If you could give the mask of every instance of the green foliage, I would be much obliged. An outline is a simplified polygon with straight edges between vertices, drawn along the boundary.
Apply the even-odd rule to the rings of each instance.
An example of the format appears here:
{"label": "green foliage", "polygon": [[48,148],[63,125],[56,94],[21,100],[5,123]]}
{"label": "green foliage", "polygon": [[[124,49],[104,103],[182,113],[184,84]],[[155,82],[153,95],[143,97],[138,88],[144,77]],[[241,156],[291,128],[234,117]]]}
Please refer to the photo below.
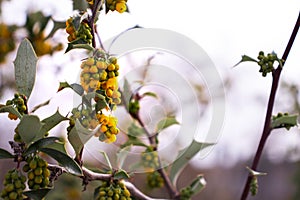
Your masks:
{"label": "green foliage", "polygon": [[66,82],[60,82],[59,87],[57,92],[59,92],[66,88],[70,88],[76,93],[81,96],[84,94],[84,90],[83,90],[82,86],[76,83],[70,84]]}
{"label": "green foliage", "polygon": [[82,175],[82,171],[80,167],[72,158],[58,150],[49,148],[43,148],[39,150],[44,153],[49,155],[50,156],[54,159],[63,167],[70,173],[75,175],[80,176]]}
{"label": "green foliage", "polygon": [[17,132],[20,136],[22,140],[23,141],[27,144],[29,144],[32,142],[37,141],[35,140],[42,138],[37,134],[41,132],[40,131],[42,127],[42,124],[38,116],[34,115],[24,115],[21,120],[17,127]]}
{"label": "green foliage", "polygon": [[24,39],[21,43],[18,49],[17,56],[14,62],[15,68],[15,77],[16,87],[18,92],[25,95],[28,99],[31,93],[35,82],[36,70],[37,57],[29,40],[28,39]]}
{"label": "green foliage", "polygon": [[14,157],[11,153],[4,149],[1,149],[0,147],[0,159],[5,159],[14,158]]}
{"label": "green foliage", "polygon": [[174,116],[170,116],[166,118],[161,120],[157,125],[157,132],[163,131],[162,130],[167,128],[171,126],[177,124],[178,126],[179,122],[175,119],[177,118]]}
{"label": "green foliage", "polygon": [[48,193],[50,190],[51,192],[51,188],[44,188],[36,190],[25,191],[23,194],[30,198],[34,200],[40,200],[44,198]]}
{"label": "green foliage", "polygon": [[72,146],[75,151],[76,155],[79,155],[84,146],[85,143],[93,136],[93,132],[83,127],[79,121],[80,120],[76,120],[74,125],[68,133],[68,139]]}
{"label": "green foliage", "polygon": [[183,169],[194,156],[200,151],[207,147],[208,147],[215,144],[211,143],[204,143],[193,140],[191,144],[187,147],[179,152],[179,153],[176,160],[172,163],[170,174],[170,180],[175,184],[180,173]]}
{"label": "green foliage", "polygon": [[292,127],[297,126],[298,123],[297,122],[298,115],[290,115],[287,113],[281,114],[283,113],[278,113],[277,115],[272,117],[271,126],[271,128],[275,129],[280,128],[286,128],[288,130]]}

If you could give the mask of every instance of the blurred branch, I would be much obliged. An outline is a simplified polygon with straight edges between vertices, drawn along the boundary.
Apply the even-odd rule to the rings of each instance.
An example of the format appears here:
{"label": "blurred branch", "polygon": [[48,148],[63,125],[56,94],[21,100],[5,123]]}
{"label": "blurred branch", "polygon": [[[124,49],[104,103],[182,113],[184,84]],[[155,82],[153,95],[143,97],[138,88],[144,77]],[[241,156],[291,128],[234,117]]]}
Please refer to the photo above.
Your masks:
{"label": "blurred branch", "polygon": [[[256,171],[259,162],[266,142],[272,130],[271,125],[271,120],[274,104],[276,93],[278,86],[282,68],[286,61],[291,49],[299,29],[300,25],[300,14],[299,12],[298,18],[295,25],[292,33],[289,40],[282,58],[284,61],[281,68],[281,66],[278,66],[272,73],[272,81],[271,92],[269,98],[267,110],[265,120],[264,126],[261,138],[251,167],[252,170]],[[251,183],[254,177],[253,175],[249,174],[241,198],[241,200],[246,200],[250,189]]]}
{"label": "blurred branch", "polygon": [[[83,176],[81,177],[85,180],[83,181],[92,181],[97,180],[108,181],[112,179],[112,174],[106,174],[94,172],[84,167],[82,167]],[[130,192],[130,194],[140,200],[158,200],[160,199],[152,198],[146,195],[137,188],[133,184],[128,181],[123,180],[126,187]],[[56,172],[59,172],[56,174],[60,175],[64,173],[68,173],[66,169],[62,167],[57,165],[49,164],[48,166],[49,170]]]}

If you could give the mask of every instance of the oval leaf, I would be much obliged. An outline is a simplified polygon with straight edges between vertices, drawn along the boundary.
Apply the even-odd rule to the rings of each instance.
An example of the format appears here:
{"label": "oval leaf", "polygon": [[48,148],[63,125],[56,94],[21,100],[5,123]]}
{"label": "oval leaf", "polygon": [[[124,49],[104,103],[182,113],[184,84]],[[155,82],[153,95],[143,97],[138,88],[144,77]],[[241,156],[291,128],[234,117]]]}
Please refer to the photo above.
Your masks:
{"label": "oval leaf", "polygon": [[31,93],[35,82],[36,72],[37,57],[31,44],[29,40],[25,38],[21,43],[18,49],[16,58],[14,62],[15,70],[15,75],[16,87],[18,92],[25,95],[28,99]]}
{"label": "oval leaf", "polygon": [[157,125],[157,133],[163,130],[164,129],[168,128],[170,126],[175,124],[179,124],[179,123],[174,116],[169,116],[171,117],[168,117],[160,121]]}
{"label": "oval leaf", "polygon": [[13,155],[9,152],[4,149],[0,148],[0,159],[3,159],[14,158],[14,155]]}
{"label": "oval leaf", "polygon": [[48,155],[54,159],[63,167],[70,173],[76,175],[80,176],[82,175],[82,171],[78,164],[70,157],[66,154],[62,153],[62,152],[55,149],[47,148],[43,148],[39,150],[42,152],[43,152]]}
{"label": "oval leaf", "polygon": [[75,151],[76,155],[79,155],[85,143],[93,136],[93,132],[83,127],[79,121],[80,120],[76,120],[75,125],[68,134],[68,139]]}
{"label": "oval leaf", "polygon": [[40,200],[44,198],[48,193],[51,189],[52,188],[42,188],[44,189],[32,190],[23,192],[23,194],[32,199],[36,200]]}
{"label": "oval leaf", "polygon": [[59,139],[58,137],[46,137],[48,138],[43,138],[35,142],[29,146],[29,147],[23,155],[25,156],[35,152],[51,144],[55,143],[60,140]]}
{"label": "oval leaf", "polygon": [[271,128],[275,129],[278,128],[283,128],[283,127],[287,129],[288,131],[291,127],[296,126],[297,126],[297,119],[298,115],[283,115],[283,116],[273,119],[272,120],[271,124]]}
{"label": "oval leaf", "polygon": [[21,120],[17,127],[17,130],[22,140],[23,141],[27,144],[28,144],[34,141],[36,137],[36,135],[40,132],[42,125],[42,124],[37,116],[33,115],[24,115]]}
{"label": "oval leaf", "polygon": [[178,176],[183,169],[194,156],[201,150],[209,146],[214,145],[214,143],[204,143],[193,140],[191,144],[187,147],[179,152],[179,153],[177,158],[172,165],[170,173],[170,178],[174,185],[176,185],[176,183]]}

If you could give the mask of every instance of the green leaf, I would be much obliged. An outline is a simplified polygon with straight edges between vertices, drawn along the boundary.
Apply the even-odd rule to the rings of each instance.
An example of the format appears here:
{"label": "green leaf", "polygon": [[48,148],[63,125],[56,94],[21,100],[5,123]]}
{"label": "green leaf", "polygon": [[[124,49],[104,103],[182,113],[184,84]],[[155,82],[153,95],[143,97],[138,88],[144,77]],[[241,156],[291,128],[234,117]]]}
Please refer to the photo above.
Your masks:
{"label": "green leaf", "polygon": [[17,127],[17,130],[22,140],[23,141],[27,144],[28,144],[35,141],[37,135],[40,131],[42,127],[42,124],[39,119],[38,116],[32,115],[24,115],[21,120]]}
{"label": "green leaf", "polygon": [[43,131],[47,132],[49,131],[61,122],[67,120],[68,120],[68,118],[61,115],[57,109],[56,113],[55,113],[51,116],[42,120],[43,125],[42,128]]}
{"label": "green leaf", "polygon": [[79,120],[76,120],[75,123],[75,125],[68,134],[68,139],[72,146],[77,156],[78,155],[79,155],[81,151],[84,146],[85,143],[93,136],[93,132],[87,129],[82,126]]}
{"label": "green leaf", "polygon": [[258,62],[258,61],[246,55],[243,55],[241,61],[234,65],[233,67],[235,67],[241,63],[244,62]]}
{"label": "green leaf", "polygon": [[168,128],[170,126],[175,124],[179,124],[179,123],[174,116],[170,116],[160,121],[157,125],[157,133],[163,130],[164,129]]}
{"label": "green leaf", "polygon": [[42,148],[43,148],[51,144],[55,143],[60,140],[59,139],[58,137],[46,137],[48,138],[43,138],[31,144],[27,150],[25,151],[23,155],[26,156],[39,150]]}
{"label": "green leaf", "polygon": [[252,176],[264,176],[268,174],[264,172],[259,172],[254,170],[247,166],[246,167],[246,168]]}
{"label": "green leaf", "polygon": [[32,190],[23,192],[23,194],[30,198],[31,199],[36,200],[40,200],[44,198],[48,193],[48,192],[52,190],[51,188],[42,188],[44,189]]}
{"label": "green leaf", "polygon": [[61,21],[57,21],[53,19],[52,20],[54,24],[53,27],[51,31],[45,39],[46,40],[50,38],[55,34],[57,30],[61,29],[65,29],[66,27],[66,22],[64,21],[59,22]]}
{"label": "green leaf", "polygon": [[93,51],[95,50],[92,46],[86,43],[86,41],[85,41],[80,38],[77,40],[75,40],[70,43],[68,43],[68,46],[65,52],[66,53],[74,49],[85,49],[92,52]]}
{"label": "green leaf", "polygon": [[29,40],[25,38],[21,43],[18,49],[16,58],[14,62],[15,70],[15,75],[16,87],[18,92],[25,95],[28,99],[31,93],[35,82],[36,72],[37,57],[31,44]]}
{"label": "green leaf", "polygon": [[104,157],[108,165],[110,170],[112,171],[113,169],[110,161],[106,153],[107,152],[101,151],[99,151]]}
{"label": "green leaf", "polygon": [[20,119],[22,118],[22,116],[18,111],[18,110],[11,105],[8,106],[4,105],[0,105],[0,113],[4,113],[6,112],[11,113],[15,115]]}
{"label": "green leaf", "polygon": [[158,97],[155,93],[151,92],[146,92],[141,95],[143,97],[149,96],[150,97],[158,98]]}
{"label": "green leaf", "polygon": [[114,174],[113,178],[116,180],[128,179],[130,177],[129,174],[125,171],[121,169],[120,169]]}
{"label": "green leaf", "polygon": [[48,155],[54,159],[63,167],[70,173],[79,176],[83,175],[82,174],[81,168],[79,166],[73,159],[66,154],[62,153],[62,152],[55,149],[47,148],[44,148],[40,149],[40,151]]}
{"label": "green leaf", "polygon": [[129,145],[125,147],[120,149],[117,154],[117,159],[118,167],[121,168],[122,168],[127,157],[131,150],[132,145]]}
{"label": "green leaf", "polygon": [[123,88],[122,97],[124,100],[124,105],[126,106],[126,110],[129,110],[129,104],[132,94],[130,87],[130,85],[127,79],[125,77],[124,79],[124,83]]}
{"label": "green leaf", "polygon": [[78,11],[86,10],[87,9],[87,5],[86,1],[80,0],[73,0],[73,10],[80,10]]}
{"label": "green leaf", "polygon": [[298,115],[283,115],[280,117],[275,117],[275,120],[273,117],[271,124],[271,128],[275,129],[278,128],[283,128],[283,127],[287,129],[288,131],[291,127],[296,126],[297,126],[297,119]]}
{"label": "green leaf", "polygon": [[140,139],[136,137],[128,136],[128,140],[123,144],[119,147],[122,148],[122,149],[127,147],[130,146],[137,146],[148,147],[148,145],[147,145]]}
{"label": "green leaf", "polygon": [[203,175],[198,175],[194,181],[190,184],[191,189],[193,193],[193,195],[195,195],[202,191],[205,187],[206,186],[206,182]]}
{"label": "green leaf", "polygon": [[60,82],[59,87],[57,92],[61,92],[60,91],[66,88],[70,88],[79,95],[82,96],[84,94],[84,90],[83,90],[82,86],[76,83],[70,84],[66,82]]}
{"label": "green leaf", "polygon": [[176,185],[176,183],[178,176],[183,169],[194,156],[200,151],[209,146],[214,145],[214,143],[204,143],[193,140],[191,144],[187,147],[179,152],[179,153],[176,160],[174,162],[171,167],[170,174],[170,178],[174,185]]}
{"label": "green leaf", "polygon": [[0,159],[14,158],[14,154],[13,156],[11,153],[4,149],[0,148]]}

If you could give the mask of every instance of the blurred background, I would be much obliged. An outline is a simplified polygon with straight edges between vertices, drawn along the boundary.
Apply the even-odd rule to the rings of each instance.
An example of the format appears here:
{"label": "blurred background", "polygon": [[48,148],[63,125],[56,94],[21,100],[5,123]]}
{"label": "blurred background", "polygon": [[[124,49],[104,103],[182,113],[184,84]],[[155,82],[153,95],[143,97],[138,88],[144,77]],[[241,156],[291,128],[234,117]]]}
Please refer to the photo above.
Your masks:
{"label": "blurred background", "polygon": [[[204,174],[207,184],[206,188],[194,199],[219,199],[226,200],[239,199],[248,173],[245,167],[250,165],[258,144],[262,130],[271,83],[271,76],[263,77],[258,73],[258,66],[251,63],[244,63],[235,68],[231,67],[241,59],[244,54],[255,57],[261,49],[267,53],[275,51],[280,58],[283,53],[299,13],[299,0],[268,0],[262,1],[254,0],[250,2],[234,0],[225,1],[215,0],[210,1],[196,0],[181,1],[177,0],[128,0],[129,13],[111,13],[99,16],[98,31],[103,42],[136,24],[148,28],[161,28],[175,31],[188,37],[201,46],[212,60],[219,72],[224,84],[226,100],[226,117],[217,144],[205,157],[196,156],[179,178],[179,187],[189,182],[198,174]],[[29,37],[39,57],[36,83],[29,102],[30,108],[51,99],[50,105],[35,111],[42,119],[58,108],[62,114],[67,114],[73,107],[73,93],[69,91],[56,92],[60,81],[75,82],[78,78],[80,62],[84,55],[84,51],[76,51],[64,54],[67,44],[67,34],[62,28],[47,38],[55,23],[66,21],[73,13],[73,1],[65,0],[55,1],[45,0],[41,1],[35,0],[0,0],[0,103],[4,104],[6,100],[12,98],[15,91],[13,64],[16,54],[16,48],[24,37]],[[258,195],[249,199],[295,200],[300,198],[300,134],[298,128],[293,128],[288,132],[284,129],[279,129],[273,132],[267,143],[259,168],[263,172],[268,172],[267,176],[259,177],[259,190]],[[299,113],[299,80],[300,72],[299,68],[300,42],[298,35],[284,68],[275,104],[274,113],[280,112]],[[46,199],[91,199],[91,189],[81,194],[81,181],[64,175]],[[10,149],[7,141],[12,139],[16,122],[8,120],[7,114],[0,114],[0,147]],[[139,174],[132,180],[153,197],[166,198],[166,192],[159,190],[148,190],[145,185],[145,175]],[[2,177],[13,164],[1,159],[0,164],[0,174]],[[66,137],[66,123],[54,129],[52,134]],[[94,167],[99,165],[98,161],[94,162],[91,158],[88,163]],[[48,19],[49,23],[44,23],[42,19]],[[75,1],[77,6],[82,1]]]}

